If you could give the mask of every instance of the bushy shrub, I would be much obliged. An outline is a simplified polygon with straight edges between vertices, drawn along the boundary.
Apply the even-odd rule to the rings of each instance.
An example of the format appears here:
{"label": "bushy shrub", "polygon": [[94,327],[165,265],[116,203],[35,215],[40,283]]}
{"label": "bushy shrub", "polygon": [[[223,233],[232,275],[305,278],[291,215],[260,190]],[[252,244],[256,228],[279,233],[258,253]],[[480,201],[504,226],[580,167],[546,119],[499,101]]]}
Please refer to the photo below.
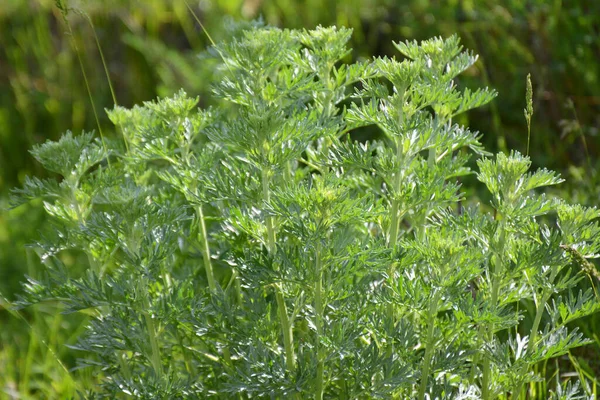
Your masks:
{"label": "bushy shrub", "polygon": [[[51,300],[63,302],[67,312],[87,312],[93,318],[76,348],[81,351],[81,363],[101,373],[101,386],[89,390],[88,397],[185,398],[523,398],[542,379],[536,366],[589,342],[568,323],[600,309],[592,291],[574,293],[571,289],[586,275],[596,272],[588,260],[600,250],[599,211],[545,196],[539,189],[562,182],[558,175],[548,170],[529,171],[530,159],[517,152],[492,156],[480,145],[480,135],[452,122],[456,115],[492,101],[495,91],[459,89],[454,79],[478,59],[461,47],[457,37],[395,44],[403,60],[381,58],[343,65],[351,30],[331,28],[303,31],[254,26],[212,50],[223,62],[215,74],[214,92],[220,107],[198,110],[198,100],[184,93],[129,109],[117,107],[109,113],[123,140],[95,139],[93,134],[71,135],[35,147],[31,152],[45,168],[63,177],[59,180],[30,178],[14,195],[14,206],[40,196],[53,226],[36,245],[47,268],[45,280],[29,280],[20,306]],[[471,157],[478,156],[476,177],[489,191],[490,201],[480,206],[459,181],[471,173]],[[579,398],[577,383],[559,383],[536,395],[543,398]],[[66,270],[60,259],[65,250],[85,253],[90,263],[81,271]],[[360,143],[349,136],[366,125],[378,128],[381,138]]]}

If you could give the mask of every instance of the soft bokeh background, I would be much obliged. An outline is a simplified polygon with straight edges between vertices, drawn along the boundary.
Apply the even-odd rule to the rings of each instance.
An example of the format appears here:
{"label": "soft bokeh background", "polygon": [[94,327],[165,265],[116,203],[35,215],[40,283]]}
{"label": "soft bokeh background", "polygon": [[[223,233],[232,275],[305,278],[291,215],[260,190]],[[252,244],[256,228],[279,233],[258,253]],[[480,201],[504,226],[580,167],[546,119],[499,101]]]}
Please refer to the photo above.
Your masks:
{"label": "soft bokeh background", "polygon": [[[24,247],[36,239],[45,222],[38,203],[6,212],[9,188],[21,185],[26,174],[44,174],[28,153],[33,144],[57,138],[66,131],[99,130],[93,109],[97,111],[99,123],[105,135],[116,134],[103,111],[116,103],[127,106],[185,89],[188,93],[207,98],[212,64],[201,56],[209,42],[184,0],[144,0],[62,1],[63,9],[56,0],[1,0],[0,13],[0,215],[0,398],[65,398],[75,394],[76,382],[95,379],[86,371],[71,371],[76,355],[64,345],[73,343],[86,322],[83,316],[62,316],[53,303],[17,313],[7,306],[19,292],[25,275],[35,277],[42,273],[35,252]],[[531,73],[534,91],[534,114],[532,124],[530,152],[533,163],[560,171],[569,181],[558,189],[564,197],[589,205],[600,204],[600,188],[597,173],[600,142],[600,0],[503,0],[451,0],[442,2],[433,0],[270,0],[189,0],[189,6],[217,42],[232,22],[261,17],[269,24],[287,28],[312,28],[318,25],[341,25],[353,28],[353,58],[396,54],[391,42],[459,34],[465,47],[480,55],[480,61],[459,80],[470,87],[491,86],[500,93],[492,105],[464,116],[461,122],[484,133],[484,142],[490,151],[514,149],[526,152],[527,129],[524,117],[526,74]],[[600,372],[600,319],[596,317],[579,322],[580,328],[596,342],[568,359],[579,373],[592,378]],[[104,64],[114,89],[114,100]]]}

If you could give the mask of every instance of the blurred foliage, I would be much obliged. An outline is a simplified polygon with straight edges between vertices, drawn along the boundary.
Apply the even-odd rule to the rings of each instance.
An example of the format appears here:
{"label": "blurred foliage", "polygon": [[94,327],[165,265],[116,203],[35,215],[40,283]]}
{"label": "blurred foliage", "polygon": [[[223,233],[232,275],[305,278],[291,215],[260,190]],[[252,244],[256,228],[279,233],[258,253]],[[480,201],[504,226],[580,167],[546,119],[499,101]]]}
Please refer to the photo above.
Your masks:
{"label": "blurred foliage", "polygon": [[[487,86],[497,89],[499,96],[489,107],[463,115],[459,121],[484,134],[484,143],[489,150],[515,149],[526,152],[527,128],[524,116],[526,75],[531,72],[533,87],[533,109],[530,152],[534,166],[542,165],[563,172],[573,184],[559,188],[574,200],[586,204],[595,204],[600,196],[600,180],[595,173],[600,147],[600,0],[508,0],[501,2],[490,0],[451,0],[444,2],[432,0],[303,0],[176,0],[73,0],[67,3],[68,13],[63,16],[56,0],[4,0],[0,9],[0,210],[6,210],[6,196],[10,188],[20,185],[27,174],[42,175],[42,171],[27,151],[35,144],[57,138],[65,131],[98,130],[90,98],[98,111],[99,123],[106,135],[117,135],[103,110],[115,106],[102,61],[103,54],[118,104],[126,107],[161,96],[171,95],[181,88],[202,98],[210,89],[206,84],[213,63],[203,55],[210,41],[196,20],[196,15],[208,33],[217,41],[224,36],[232,20],[247,20],[262,17],[269,24],[291,28],[337,25],[353,28],[353,58],[395,54],[390,43],[410,39],[420,40],[439,35],[446,37],[457,32],[465,47],[480,55],[481,60],[461,78],[461,84],[472,87]],[[33,241],[44,220],[39,209],[30,206],[9,212],[0,211],[0,293],[12,300],[25,274],[34,274],[35,267],[27,262],[24,245]],[[88,79],[89,95],[78,56]],[[0,312],[0,320],[11,319],[7,313]]]}

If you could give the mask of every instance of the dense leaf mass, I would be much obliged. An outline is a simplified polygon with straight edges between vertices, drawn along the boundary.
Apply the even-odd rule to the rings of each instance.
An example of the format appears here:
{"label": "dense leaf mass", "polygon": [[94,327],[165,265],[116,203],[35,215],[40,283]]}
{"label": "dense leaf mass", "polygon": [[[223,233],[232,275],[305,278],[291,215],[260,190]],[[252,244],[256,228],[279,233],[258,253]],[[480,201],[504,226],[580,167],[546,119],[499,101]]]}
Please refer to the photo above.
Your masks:
{"label": "dense leaf mass", "polygon": [[[461,399],[524,398],[531,382],[539,381],[536,365],[589,342],[568,323],[600,309],[595,292],[571,290],[586,275],[598,275],[590,259],[600,252],[600,212],[544,195],[540,189],[563,181],[547,169],[529,172],[530,159],[517,152],[492,156],[482,148],[479,134],[453,122],[454,116],[492,101],[493,90],[458,88],[456,77],[476,62],[478,57],[461,48],[458,37],[396,44],[399,59],[380,58],[349,65],[341,62],[349,53],[350,29],[283,30],[255,25],[212,49],[221,64],[215,72],[214,95],[222,102],[215,109],[197,109],[198,100],[183,93],[129,109],[118,107],[109,112],[125,143],[95,140],[92,134],[71,135],[35,147],[31,152],[45,168],[62,176],[57,180],[28,179],[24,187],[14,191],[14,206],[40,197],[54,225],[36,246],[48,270],[44,279],[30,279],[18,304],[22,306],[53,299],[64,303],[66,312],[85,312],[93,317],[78,343],[82,364],[100,374],[100,383],[87,396],[102,398],[376,398]],[[480,205],[459,179],[471,174],[471,157],[478,157],[476,177],[489,189],[491,203]],[[584,398],[585,383],[558,384],[547,396],[558,399]],[[90,262],[79,276],[62,265],[62,252],[82,251]],[[351,132],[366,125],[381,133],[365,143],[352,140]]]}

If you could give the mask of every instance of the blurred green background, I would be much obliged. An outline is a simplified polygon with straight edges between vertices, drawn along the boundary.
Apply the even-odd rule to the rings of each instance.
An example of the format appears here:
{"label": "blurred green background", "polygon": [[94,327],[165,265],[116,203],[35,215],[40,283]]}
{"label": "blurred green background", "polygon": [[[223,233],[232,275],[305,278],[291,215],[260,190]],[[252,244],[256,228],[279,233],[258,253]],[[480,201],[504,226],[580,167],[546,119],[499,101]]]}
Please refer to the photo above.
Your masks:
{"label": "blurred green background", "polygon": [[[117,104],[127,106],[171,94],[182,88],[192,95],[208,96],[212,63],[201,56],[209,42],[184,0],[105,0],[101,1],[3,0],[0,12],[0,213],[0,305],[0,380],[0,396],[27,398],[63,398],[73,395],[78,388],[72,377],[87,372],[67,370],[74,366],[74,356],[63,344],[72,344],[85,321],[82,317],[58,316],[58,307],[50,305],[17,313],[6,307],[19,291],[25,274],[35,277],[42,271],[33,250],[25,251],[25,245],[34,241],[45,222],[38,203],[7,212],[9,188],[21,185],[26,174],[44,174],[27,151],[36,143],[58,138],[64,131],[98,130],[98,122],[106,136],[115,134],[103,110]],[[287,28],[312,28],[318,25],[341,25],[353,28],[354,58],[396,54],[391,42],[459,34],[465,47],[480,55],[480,61],[460,79],[462,85],[494,87],[500,94],[492,105],[464,116],[461,122],[484,134],[484,142],[490,151],[515,149],[526,152],[527,129],[524,117],[526,75],[531,72],[534,91],[534,114],[532,123],[530,153],[534,164],[558,170],[569,180],[559,190],[568,198],[588,205],[599,204],[600,191],[596,172],[600,143],[600,0],[510,0],[499,2],[492,0],[347,0],[343,1],[323,0],[190,0],[188,5],[216,41],[223,37],[230,22],[262,17],[269,24]],[[578,373],[595,375],[600,354],[600,319],[590,318],[579,325],[596,343],[571,361],[579,364]],[[114,100],[106,71],[114,88]],[[78,376],[77,381],[94,378]]]}

